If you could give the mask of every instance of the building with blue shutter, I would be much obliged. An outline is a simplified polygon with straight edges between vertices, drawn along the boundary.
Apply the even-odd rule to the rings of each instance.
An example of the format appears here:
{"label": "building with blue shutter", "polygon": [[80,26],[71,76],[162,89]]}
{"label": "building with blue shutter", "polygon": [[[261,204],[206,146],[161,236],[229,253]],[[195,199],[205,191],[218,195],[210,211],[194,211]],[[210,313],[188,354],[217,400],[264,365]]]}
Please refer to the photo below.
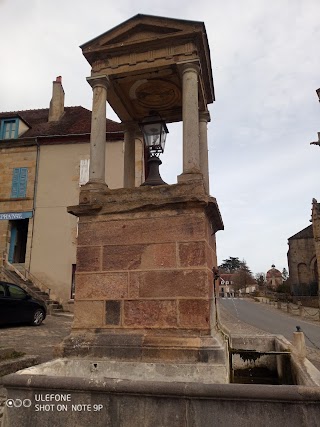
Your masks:
{"label": "building with blue shutter", "polygon": [[[53,83],[53,92],[50,108],[0,113],[0,233],[1,273],[2,279],[10,282],[14,280],[14,275],[10,269],[18,269],[22,275],[31,277],[43,291],[50,289],[50,297],[64,304],[71,300],[74,293],[73,286],[76,264],[77,219],[67,213],[67,206],[78,203],[80,186],[88,182],[90,132],[91,128],[91,111],[80,106],[72,107],[64,107],[64,93],[60,76]],[[124,135],[122,125],[107,119],[106,145],[107,149],[108,172],[111,176],[106,177],[112,188],[122,187],[124,170],[123,163],[123,145]],[[136,140],[136,185],[143,181],[143,152],[141,141]]]}

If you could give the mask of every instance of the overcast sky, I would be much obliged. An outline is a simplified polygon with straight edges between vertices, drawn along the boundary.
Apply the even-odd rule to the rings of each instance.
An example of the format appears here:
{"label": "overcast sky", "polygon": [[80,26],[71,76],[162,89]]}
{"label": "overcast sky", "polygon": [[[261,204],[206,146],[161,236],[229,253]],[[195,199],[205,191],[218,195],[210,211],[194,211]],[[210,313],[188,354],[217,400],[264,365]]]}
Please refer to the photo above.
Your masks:
{"label": "overcast sky", "polygon": [[[138,13],[164,16],[173,18],[201,21],[205,23],[210,47],[216,100],[210,107],[211,121],[209,128],[209,153],[211,194],[217,198],[226,229],[217,233],[218,263],[232,255],[245,260],[253,272],[267,271],[273,262],[278,269],[287,268],[287,239],[310,224],[312,197],[320,199],[319,175],[320,147],[308,145],[315,140],[320,129],[320,105],[315,91],[320,85],[320,0],[198,0],[194,2],[182,0],[162,0],[157,2],[122,0],[0,0],[1,27],[0,111],[9,111],[48,107],[52,90],[52,80],[62,74],[66,106],[81,105],[91,110],[92,90],[85,80],[90,73],[90,68],[78,47]],[[161,171],[163,179],[173,184],[182,170],[181,124],[170,125]],[[108,117],[116,118],[109,108]]]}

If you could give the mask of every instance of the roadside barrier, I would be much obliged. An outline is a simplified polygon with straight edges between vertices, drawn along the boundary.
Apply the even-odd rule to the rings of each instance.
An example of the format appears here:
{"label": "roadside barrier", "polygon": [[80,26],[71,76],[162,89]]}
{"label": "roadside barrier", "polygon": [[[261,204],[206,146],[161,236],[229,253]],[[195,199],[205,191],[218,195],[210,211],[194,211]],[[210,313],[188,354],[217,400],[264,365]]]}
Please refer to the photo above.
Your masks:
{"label": "roadside barrier", "polygon": [[298,304],[294,304],[288,301],[287,302],[279,301],[272,300],[268,298],[261,298],[260,301],[269,305],[274,305],[277,309],[285,311],[290,314],[295,315],[302,318],[312,318],[312,320],[319,320],[320,322],[320,309],[318,308],[310,308],[306,309],[302,304],[298,302]]}

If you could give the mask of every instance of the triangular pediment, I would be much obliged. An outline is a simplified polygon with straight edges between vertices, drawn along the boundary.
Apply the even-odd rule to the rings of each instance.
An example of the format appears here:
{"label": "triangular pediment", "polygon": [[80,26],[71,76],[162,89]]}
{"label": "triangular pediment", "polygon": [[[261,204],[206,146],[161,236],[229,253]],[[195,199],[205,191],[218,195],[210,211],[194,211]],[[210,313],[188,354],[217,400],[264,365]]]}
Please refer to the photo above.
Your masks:
{"label": "triangular pediment", "polygon": [[108,40],[100,40],[100,46],[107,45],[111,45],[121,43],[129,43],[133,42],[153,39],[160,36],[179,32],[180,30],[176,28],[171,27],[167,27],[155,26],[141,23],[135,26],[129,30],[112,38],[108,38]]}
{"label": "triangular pediment", "polygon": [[199,30],[204,24],[201,22],[180,20],[139,14],[117,26],[107,32],[84,44],[80,47],[85,51],[89,50],[92,52],[97,49],[119,46],[129,45],[133,43],[146,42],[149,40],[153,40],[171,35],[176,35],[190,31],[194,31],[198,26]]}

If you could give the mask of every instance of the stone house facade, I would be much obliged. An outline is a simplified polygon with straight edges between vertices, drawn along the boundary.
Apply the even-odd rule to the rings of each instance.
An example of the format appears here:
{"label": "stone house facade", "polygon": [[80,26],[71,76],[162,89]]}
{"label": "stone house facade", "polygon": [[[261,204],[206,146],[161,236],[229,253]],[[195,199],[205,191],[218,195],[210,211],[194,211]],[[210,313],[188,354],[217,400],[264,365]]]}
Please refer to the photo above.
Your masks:
{"label": "stone house facade", "polygon": [[236,282],[237,281],[237,277],[236,273],[221,273],[219,280],[219,297],[230,297],[241,296],[255,292],[257,289],[257,284],[255,280],[248,277],[248,281],[245,287],[239,287]]}
{"label": "stone house facade", "polygon": [[288,256],[289,276],[291,289],[294,294],[307,295],[317,292],[319,276],[318,271],[318,261],[320,254],[319,247],[318,250],[318,256],[316,250],[319,238],[315,238],[314,231],[319,234],[320,228],[317,210],[317,203],[314,203],[312,216],[313,218],[313,223],[289,238],[288,240],[289,248],[287,256]]}
{"label": "stone house facade", "polygon": [[[81,106],[71,107],[64,107],[64,92],[60,77],[53,84],[53,94],[49,109],[41,109],[0,113],[0,247],[1,259],[28,271],[51,291],[50,295],[61,303],[66,303],[73,295],[72,287],[76,266],[77,218],[67,213],[67,206],[78,203],[80,187],[88,181],[90,150],[91,112]],[[110,188],[123,187],[124,175],[124,131],[121,124],[107,119],[106,146],[106,175]],[[136,166],[135,171],[136,185],[140,185],[144,178],[144,170],[143,147],[141,139],[135,139]]]}
{"label": "stone house facade", "polygon": [[220,274],[219,281],[219,296],[222,297],[234,297],[235,295],[235,291],[234,289],[232,277],[234,275],[230,274],[226,273],[227,274]]}

